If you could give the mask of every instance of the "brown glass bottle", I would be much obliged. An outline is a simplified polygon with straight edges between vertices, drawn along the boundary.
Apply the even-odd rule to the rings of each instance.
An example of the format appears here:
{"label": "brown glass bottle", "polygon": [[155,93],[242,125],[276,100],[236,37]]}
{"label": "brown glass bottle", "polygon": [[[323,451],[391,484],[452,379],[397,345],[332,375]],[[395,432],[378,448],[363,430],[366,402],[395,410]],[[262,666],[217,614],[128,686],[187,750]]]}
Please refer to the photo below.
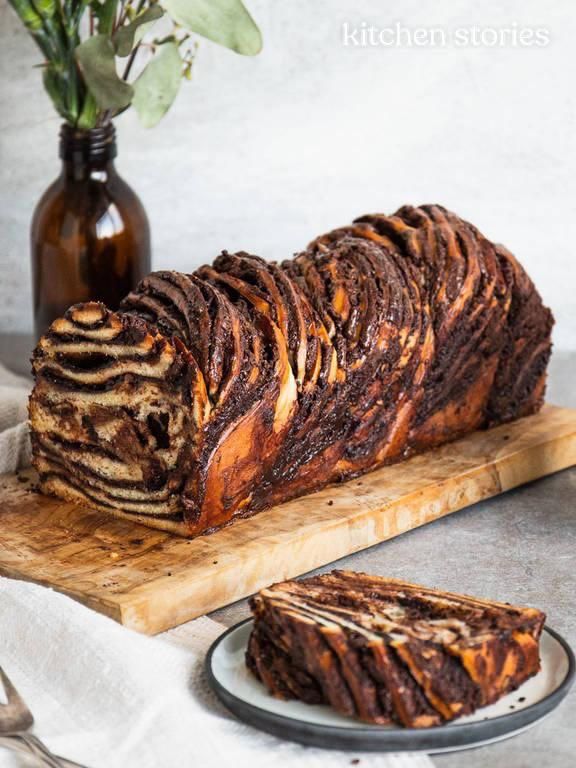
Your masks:
{"label": "brown glass bottle", "polygon": [[137,195],[118,174],[113,163],[116,153],[115,128],[111,125],[87,131],[80,131],[68,125],[62,125],[60,145],[62,173],[46,191],[36,207],[31,228],[31,242],[35,328],[38,337],[43,334],[54,319],[63,314],[71,304],[89,300],[100,300],[112,309],[117,308],[120,301],[150,270],[150,236],[147,216]]}

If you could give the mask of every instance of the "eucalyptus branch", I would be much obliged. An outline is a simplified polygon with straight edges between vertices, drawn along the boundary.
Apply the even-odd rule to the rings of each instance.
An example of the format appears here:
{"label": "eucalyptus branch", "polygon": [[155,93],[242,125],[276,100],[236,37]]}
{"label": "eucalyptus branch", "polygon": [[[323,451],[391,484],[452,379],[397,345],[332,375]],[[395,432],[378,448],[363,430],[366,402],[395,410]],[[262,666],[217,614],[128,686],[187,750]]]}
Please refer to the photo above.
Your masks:
{"label": "eucalyptus branch", "polygon": [[[185,48],[191,32],[202,36],[244,55],[254,55],[260,50],[261,40],[259,31],[241,0],[114,0],[8,0],[41,52],[44,60],[41,66],[44,85],[58,112],[68,122],[84,130],[106,123],[132,105],[145,126],[154,126],[170,107],[177,94],[183,75],[189,78],[194,52]],[[172,33],[149,44],[141,41],[151,24],[165,17],[173,24]],[[144,59],[135,79],[133,66],[144,48],[149,47],[153,55]],[[122,74],[117,69],[119,59],[126,60]],[[81,33],[83,20],[87,21],[87,36]]]}
{"label": "eucalyptus branch", "polygon": [[131,53],[129,57],[123,73],[121,78],[125,81],[127,81],[142,44],[140,41],[134,48]]}
{"label": "eucalyptus branch", "polygon": [[98,119],[98,126],[101,127],[107,125],[110,121],[112,117],[120,113],[121,112],[117,112],[113,113],[112,110],[106,110],[101,113]]}
{"label": "eucalyptus branch", "polygon": [[[131,0],[121,0],[121,9],[115,29],[122,27],[125,24],[129,17],[132,6]],[[134,17],[141,13],[147,3],[152,4],[149,0],[139,0],[139,1],[134,10]]]}
{"label": "eucalyptus branch", "polygon": [[131,0],[120,0],[120,8],[117,19],[114,24],[113,31],[114,32],[119,28],[124,25],[127,18],[128,11],[127,10]]}

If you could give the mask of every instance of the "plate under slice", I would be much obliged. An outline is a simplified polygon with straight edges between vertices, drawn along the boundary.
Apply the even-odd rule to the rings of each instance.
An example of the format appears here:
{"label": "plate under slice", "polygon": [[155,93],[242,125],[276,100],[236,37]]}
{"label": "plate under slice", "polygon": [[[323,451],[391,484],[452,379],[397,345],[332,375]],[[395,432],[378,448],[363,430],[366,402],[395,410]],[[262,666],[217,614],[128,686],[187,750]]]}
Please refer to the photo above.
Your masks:
{"label": "plate under slice", "polygon": [[217,639],[207,654],[206,669],[209,682],[218,697],[233,714],[250,725],[284,739],[327,749],[390,752],[406,751],[441,752],[457,751],[506,739],[524,731],[548,715],[565,697],[574,681],[576,664],[571,648],[559,634],[545,626],[541,641],[541,670],[537,675],[497,702],[446,725],[425,729],[413,729],[365,724],[338,714],[328,706],[311,706],[298,701],[284,701],[274,698],[248,670],[245,663],[245,653],[253,621],[248,619],[231,628]]}

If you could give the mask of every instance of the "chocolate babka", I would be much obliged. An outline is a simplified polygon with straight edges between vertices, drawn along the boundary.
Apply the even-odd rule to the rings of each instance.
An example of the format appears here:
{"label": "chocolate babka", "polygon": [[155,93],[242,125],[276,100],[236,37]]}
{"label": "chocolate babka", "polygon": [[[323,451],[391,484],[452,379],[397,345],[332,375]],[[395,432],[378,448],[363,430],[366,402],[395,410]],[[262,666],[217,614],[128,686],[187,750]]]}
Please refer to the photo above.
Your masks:
{"label": "chocolate babka", "polygon": [[251,601],[254,623],[246,655],[247,666],[272,694],[283,699],[297,699],[310,704],[327,704],[342,714],[375,724],[395,724],[418,728],[436,726],[494,702],[539,672],[539,639],[546,617],[541,611],[431,589],[402,581],[343,571],[334,572],[300,581],[286,581],[260,591]]}
{"label": "chocolate babka", "polygon": [[35,349],[32,366],[37,381],[29,404],[34,458],[43,491],[160,528],[191,536],[208,532],[261,509],[430,448],[475,430],[531,414],[542,405],[553,320],[529,278],[509,251],[488,241],[471,225],[439,206],[403,207],[394,216],[372,215],[317,239],[293,260],[274,264],[246,253],[226,254],[190,275],[166,271],[150,274],[114,313],[99,303],[76,305],[54,323]]}

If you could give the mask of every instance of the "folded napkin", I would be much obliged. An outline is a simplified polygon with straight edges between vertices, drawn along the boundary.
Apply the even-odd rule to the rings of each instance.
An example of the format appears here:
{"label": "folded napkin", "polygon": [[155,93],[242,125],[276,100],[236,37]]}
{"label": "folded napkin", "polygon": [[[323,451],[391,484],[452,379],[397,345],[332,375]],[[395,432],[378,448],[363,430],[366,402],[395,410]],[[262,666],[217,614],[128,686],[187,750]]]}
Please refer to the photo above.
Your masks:
{"label": "folded napkin", "polygon": [[[343,768],[358,758],[360,768],[430,768],[432,763],[426,755],[360,755],[307,748],[269,736],[239,722],[222,707],[209,689],[203,671],[204,656],[209,646],[226,628],[205,616],[154,638],[139,635],[47,588],[0,577],[0,663],[35,715],[35,732],[56,753],[92,768],[241,768],[268,768],[272,765],[288,768]],[[15,376],[0,365],[0,472],[11,472],[29,463],[29,438],[25,419],[30,382]],[[19,768],[36,765],[32,758],[0,749],[0,768]]]}
{"label": "folded napkin", "polygon": [[0,364],[0,474],[14,471],[23,466],[27,466],[30,462],[30,447],[27,423],[27,412],[28,398],[30,391],[30,381],[13,374]]}

